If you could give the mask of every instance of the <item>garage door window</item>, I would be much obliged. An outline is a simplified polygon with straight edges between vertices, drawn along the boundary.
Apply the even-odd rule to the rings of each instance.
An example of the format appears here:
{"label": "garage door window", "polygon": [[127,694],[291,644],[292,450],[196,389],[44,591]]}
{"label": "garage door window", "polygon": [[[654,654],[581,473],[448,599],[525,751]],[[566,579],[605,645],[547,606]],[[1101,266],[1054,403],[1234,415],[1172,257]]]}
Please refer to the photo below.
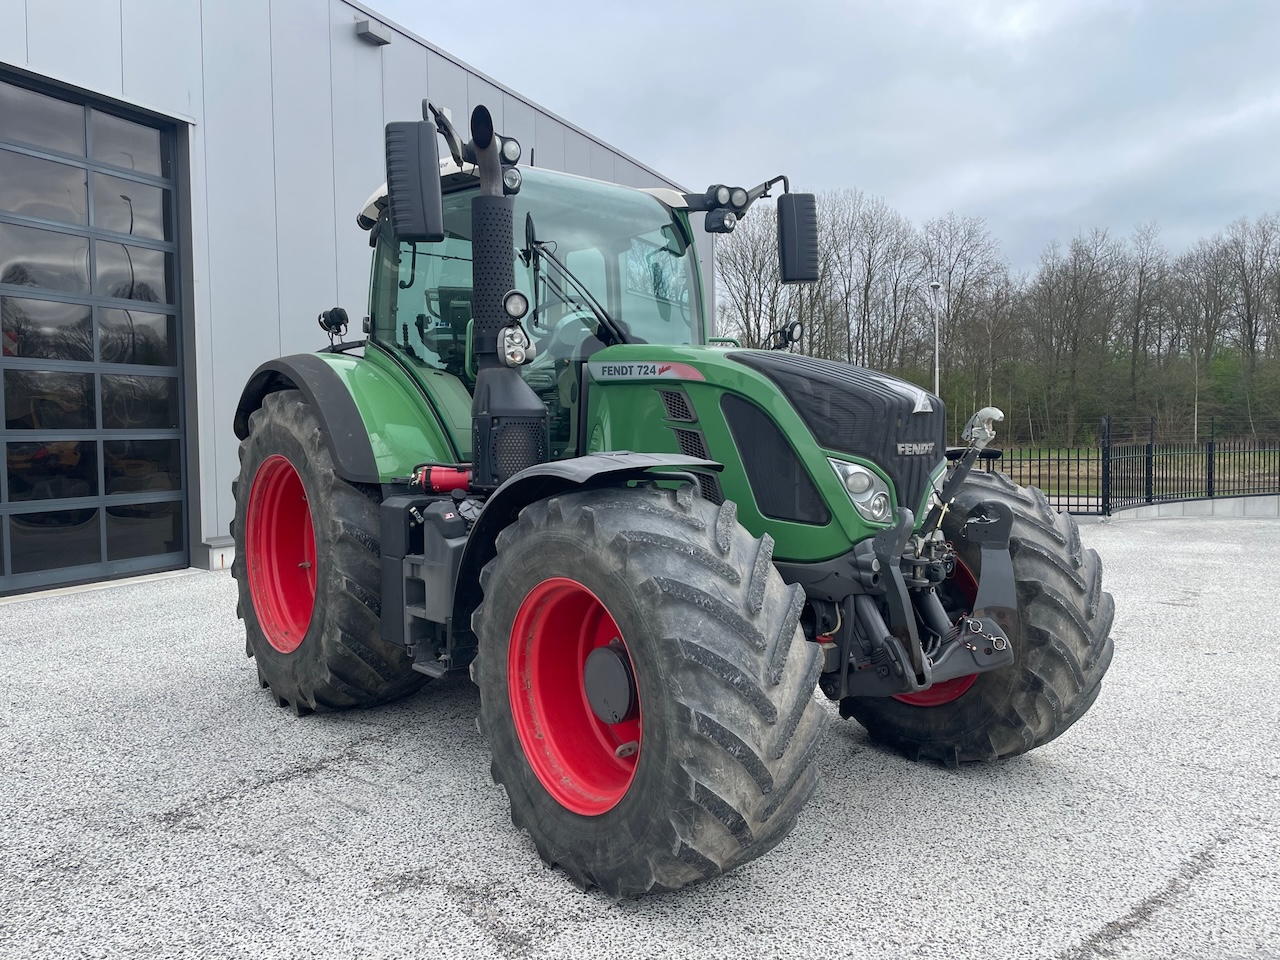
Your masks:
{"label": "garage door window", "polygon": [[0,76],[0,423],[0,593],[186,565],[183,408],[172,129],[115,108],[31,88],[14,78]]}

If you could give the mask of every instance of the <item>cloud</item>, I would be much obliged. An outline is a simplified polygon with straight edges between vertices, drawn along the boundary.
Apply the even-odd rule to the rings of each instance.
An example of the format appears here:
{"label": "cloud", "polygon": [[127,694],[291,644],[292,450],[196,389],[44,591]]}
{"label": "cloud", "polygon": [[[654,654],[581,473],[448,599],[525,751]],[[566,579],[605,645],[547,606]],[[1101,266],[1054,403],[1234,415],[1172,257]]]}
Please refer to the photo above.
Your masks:
{"label": "cloud", "polygon": [[964,3],[938,3],[939,13],[951,13],[978,38],[997,46],[1005,46],[1019,50],[1029,43],[1053,38],[1065,29],[1077,27],[1082,22],[1119,16],[1131,17],[1137,14],[1140,4],[1123,0],[970,0]]}
{"label": "cloud", "polygon": [[953,210],[987,218],[1012,262],[1033,262],[1044,244],[1095,225],[1128,232],[1137,218],[1159,220],[1171,245],[1209,224],[1280,209],[1280,183],[1272,174],[1280,150],[1280,61],[1272,49],[1280,28],[1280,4],[1225,0],[1209,4],[1116,0],[812,0],[780,6],[752,0],[681,3],[653,0],[643,5],[562,0],[504,8],[501,22],[482,27],[468,7],[380,0],[386,14],[498,79],[653,167],[694,188],[713,182],[754,183],[781,171],[811,190],[852,187],[880,196],[917,222]]}

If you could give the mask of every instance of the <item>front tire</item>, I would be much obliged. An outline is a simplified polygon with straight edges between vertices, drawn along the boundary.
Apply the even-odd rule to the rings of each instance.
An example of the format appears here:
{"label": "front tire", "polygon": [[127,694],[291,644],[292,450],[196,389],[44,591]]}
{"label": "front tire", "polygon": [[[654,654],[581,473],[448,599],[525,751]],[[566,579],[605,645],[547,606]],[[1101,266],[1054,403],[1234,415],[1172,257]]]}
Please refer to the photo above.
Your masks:
{"label": "front tire", "polygon": [[[481,574],[485,597],[472,622],[481,646],[471,674],[480,688],[482,728],[491,742],[493,779],[507,789],[514,824],[527,829],[545,863],[563,868],[583,888],[598,887],[616,899],[672,889],[724,872],[771,849],[790,831],[816,784],[815,754],[828,717],[813,697],[821,661],[798,627],[804,595],[783,583],[773,566],[771,539],[755,540],[737,523],[733,502],[717,507],[691,494],[644,487],[576,492],[531,504],[499,538],[497,556]],[[587,657],[604,646],[609,667],[632,678],[631,694],[614,697],[615,719],[605,723],[587,700]]]}
{"label": "front tire", "polygon": [[377,488],[349,483],[337,475],[318,418],[299,390],[271,392],[249,419],[249,435],[240,445],[241,473],[233,486],[237,508],[232,526],[236,549],[232,572],[238,583],[237,613],[245,622],[247,653],[256,659],[261,686],[269,687],[279,706],[291,706],[296,713],[368,706],[399,698],[418,689],[427,678],[413,670],[403,650],[380,640],[380,562]]}
{"label": "front tire", "polygon": [[1080,718],[1094,702],[1114,651],[1110,634],[1114,611],[1113,598],[1102,589],[1102,562],[1094,550],[1082,547],[1076,522],[1069,514],[1056,511],[1037,488],[1020,488],[1002,473],[974,473],[967,479],[942,525],[967,571],[980,578],[980,549],[963,536],[964,523],[980,500],[1001,500],[1013,510],[1014,520],[1009,543],[1018,599],[1018,619],[1010,638],[1017,658],[1012,666],[940,684],[920,694],[899,698],[845,698],[840,713],[856,718],[874,738],[912,759],[930,759],[952,764],[975,760],[993,760],[1026,752],[1056,738]]}

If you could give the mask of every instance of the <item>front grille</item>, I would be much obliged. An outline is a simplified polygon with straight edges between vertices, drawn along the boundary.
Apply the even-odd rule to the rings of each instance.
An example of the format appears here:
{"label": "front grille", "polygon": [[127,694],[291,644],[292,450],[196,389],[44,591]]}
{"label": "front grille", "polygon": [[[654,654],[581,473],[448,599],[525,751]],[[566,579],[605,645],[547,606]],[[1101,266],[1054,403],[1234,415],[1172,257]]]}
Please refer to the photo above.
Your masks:
{"label": "front grille", "polygon": [[830,513],[807,471],[780,430],[763,410],[736,395],[726,394],[721,399],[721,408],[738,450],[757,505],[762,515],[775,519],[824,526],[830,521]]}
{"label": "front grille", "polygon": [[[888,375],[858,367],[793,354],[743,351],[731,353],[731,358],[757,370],[775,382],[805,422],[816,441],[827,449],[867,458],[883,468],[896,486],[899,505],[915,509],[925,495],[931,471],[945,453],[945,411],[941,400],[911,384]],[[934,445],[929,453],[899,454],[899,444]],[[914,413],[922,395],[928,399],[933,411]]]}

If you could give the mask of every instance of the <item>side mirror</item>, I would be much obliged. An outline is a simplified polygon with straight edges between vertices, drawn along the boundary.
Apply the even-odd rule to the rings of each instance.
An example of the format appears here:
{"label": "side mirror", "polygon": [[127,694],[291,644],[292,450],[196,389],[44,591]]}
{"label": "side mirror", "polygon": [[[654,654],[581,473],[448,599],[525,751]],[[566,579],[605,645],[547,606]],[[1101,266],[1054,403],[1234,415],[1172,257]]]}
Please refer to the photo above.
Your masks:
{"label": "side mirror", "polygon": [[437,242],[445,238],[436,126],[430,122],[414,122],[394,122],[387,124],[385,135],[387,184],[392,234],[397,240],[411,242]]}
{"label": "side mirror", "polygon": [[781,195],[777,202],[778,245],[781,277],[783,283],[814,282],[819,278],[818,218],[815,194],[800,194],[787,192]]}

